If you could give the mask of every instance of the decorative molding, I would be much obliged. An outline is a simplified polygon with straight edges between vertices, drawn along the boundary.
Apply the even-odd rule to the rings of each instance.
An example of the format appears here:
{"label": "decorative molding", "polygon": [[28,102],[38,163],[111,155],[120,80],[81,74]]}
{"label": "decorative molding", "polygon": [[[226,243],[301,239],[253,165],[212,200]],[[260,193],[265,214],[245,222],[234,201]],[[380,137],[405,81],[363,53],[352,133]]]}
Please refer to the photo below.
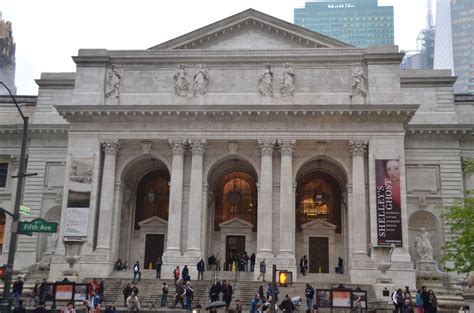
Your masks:
{"label": "decorative molding", "polygon": [[229,153],[232,154],[237,154],[238,147],[239,143],[236,141],[229,141],[228,144]]}
{"label": "decorative molding", "polygon": [[186,147],[187,140],[185,139],[169,139],[169,142],[172,147],[173,151],[173,154],[183,154]]}
{"label": "decorative molding", "polygon": [[316,143],[317,147],[317,151],[318,155],[325,155],[327,148],[327,142],[323,141],[319,141]]}
{"label": "decorative molding", "polygon": [[107,154],[117,154],[118,151],[120,147],[120,144],[118,139],[104,139],[101,143],[103,149],[106,155]]}
{"label": "decorative molding", "polygon": [[257,144],[260,150],[262,155],[272,155],[273,153],[274,148],[276,144],[276,140],[274,139],[258,139],[257,142]]}
{"label": "decorative molding", "polygon": [[143,154],[150,154],[151,149],[152,145],[152,142],[150,141],[142,141],[141,144],[141,146]]}
{"label": "decorative molding", "polygon": [[207,141],[206,139],[202,139],[192,138],[193,139],[188,139],[188,143],[192,150],[192,153],[193,155],[198,154],[202,155],[206,149]]}
{"label": "decorative molding", "polygon": [[20,161],[20,155],[18,154],[10,154],[11,163],[12,167],[12,169],[18,169]]}
{"label": "decorative molding", "polygon": [[349,145],[350,151],[353,156],[363,156],[367,149],[368,143],[368,141],[364,139],[352,139],[354,140],[350,140]]}
{"label": "decorative molding", "polygon": [[295,150],[296,140],[294,139],[286,139],[280,140],[279,138],[278,143],[278,144],[281,155],[292,155],[293,151]]}

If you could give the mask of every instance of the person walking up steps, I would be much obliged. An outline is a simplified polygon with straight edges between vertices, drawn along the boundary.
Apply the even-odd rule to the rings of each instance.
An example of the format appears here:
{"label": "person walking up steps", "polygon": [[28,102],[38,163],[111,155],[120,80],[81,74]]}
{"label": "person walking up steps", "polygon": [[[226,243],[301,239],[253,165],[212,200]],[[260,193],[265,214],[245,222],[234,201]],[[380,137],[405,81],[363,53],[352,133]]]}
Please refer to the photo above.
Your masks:
{"label": "person walking up steps", "polygon": [[265,281],[266,267],[265,259],[263,259],[260,263],[260,274],[257,279],[258,280],[259,280],[261,276],[262,278],[264,283],[266,280]]}

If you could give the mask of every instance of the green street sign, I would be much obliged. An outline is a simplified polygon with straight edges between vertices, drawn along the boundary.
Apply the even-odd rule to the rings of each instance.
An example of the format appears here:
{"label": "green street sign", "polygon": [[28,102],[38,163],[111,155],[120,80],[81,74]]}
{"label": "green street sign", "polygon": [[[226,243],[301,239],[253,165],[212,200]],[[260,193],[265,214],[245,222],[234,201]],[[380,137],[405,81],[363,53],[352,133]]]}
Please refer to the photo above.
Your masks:
{"label": "green street sign", "polygon": [[19,228],[18,232],[25,235],[32,236],[33,231],[34,232],[51,233],[56,233],[57,231],[57,226],[58,226],[56,222],[48,222],[41,218],[37,218],[29,222],[20,222],[19,224]]}
{"label": "green street sign", "polygon": [[31,211],[31,209],[27,207],[23,206],[20,206],[20,208],[19,213],[25,215],[30,215]]}

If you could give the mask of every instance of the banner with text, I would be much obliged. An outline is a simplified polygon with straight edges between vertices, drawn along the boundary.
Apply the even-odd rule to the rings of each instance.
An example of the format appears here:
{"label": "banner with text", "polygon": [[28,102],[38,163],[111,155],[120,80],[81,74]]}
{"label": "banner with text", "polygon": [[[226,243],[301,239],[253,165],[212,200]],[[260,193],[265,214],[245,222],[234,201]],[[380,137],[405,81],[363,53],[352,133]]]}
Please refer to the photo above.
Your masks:
{"label": "banner with text", "polygon": [[399,160],[393,159],[389,160],[375,160],[376,170],[376,193],[377,215],[377,236],[378,240],[377,244],[383,246],[390,246],[393,244],[398,247],[402,246],[401,202],[400,189],[400,165]]}

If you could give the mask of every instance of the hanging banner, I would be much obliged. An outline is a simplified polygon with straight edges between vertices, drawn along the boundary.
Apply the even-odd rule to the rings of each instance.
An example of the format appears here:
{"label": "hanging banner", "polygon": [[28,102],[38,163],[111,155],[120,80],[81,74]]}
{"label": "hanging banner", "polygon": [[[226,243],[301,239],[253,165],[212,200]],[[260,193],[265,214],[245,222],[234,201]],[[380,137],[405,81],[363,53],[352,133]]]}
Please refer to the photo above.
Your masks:
{"label": "hanging banner", "polygon": [[375,160],[376,170],[376,194],[377,216],[377,231],[378,245],[385,246],[389,246],[394,245],[398,247],[402,246],[401,204],[400,187],[400,165],[399,160],[393,159],[389,160]]}

